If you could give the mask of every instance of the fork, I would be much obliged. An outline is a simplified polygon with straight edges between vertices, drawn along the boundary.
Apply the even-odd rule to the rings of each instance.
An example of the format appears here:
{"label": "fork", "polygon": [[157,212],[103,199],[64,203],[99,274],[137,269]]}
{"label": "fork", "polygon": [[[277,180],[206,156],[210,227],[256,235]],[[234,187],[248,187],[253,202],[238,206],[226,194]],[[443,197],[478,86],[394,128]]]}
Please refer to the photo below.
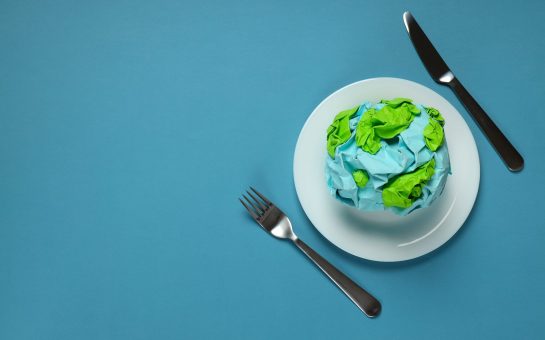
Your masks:
{"label": "fork", "polygon": [[331,264],[317,253],[310,247],[298,238],[293,231],[291,222],[287,216],[274,204],[264,196],[252,187],[250,187],[251,191],[246,190],[247,196],[243,194],[243,199],[239,198],[240,201],[252,217],[263,229],[277,238],[282,239],[289,239],[341,289],[355,305],[365,313],[369,317],[375,317],[381,312],[381,305],[379,301]]}

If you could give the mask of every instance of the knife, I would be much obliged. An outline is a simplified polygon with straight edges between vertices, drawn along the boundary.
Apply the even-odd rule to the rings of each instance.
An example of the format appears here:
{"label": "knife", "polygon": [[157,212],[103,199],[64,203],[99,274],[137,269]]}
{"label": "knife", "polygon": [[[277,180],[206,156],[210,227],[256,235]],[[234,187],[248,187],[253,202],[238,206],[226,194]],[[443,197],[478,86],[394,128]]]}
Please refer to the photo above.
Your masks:
{"label": "knife", "polygon": [[440,84],[449,86],[453,91],[479,126],[481,130],[486,136],[506,165],[509,169],[514,172],[522,170],[524,163],[524,159],[482,108],[458,80],[434,47],[414,18],[411,13],[407,11],[403,15],[404,23],[410,38],[419,56],[427,70],[433,79]]}

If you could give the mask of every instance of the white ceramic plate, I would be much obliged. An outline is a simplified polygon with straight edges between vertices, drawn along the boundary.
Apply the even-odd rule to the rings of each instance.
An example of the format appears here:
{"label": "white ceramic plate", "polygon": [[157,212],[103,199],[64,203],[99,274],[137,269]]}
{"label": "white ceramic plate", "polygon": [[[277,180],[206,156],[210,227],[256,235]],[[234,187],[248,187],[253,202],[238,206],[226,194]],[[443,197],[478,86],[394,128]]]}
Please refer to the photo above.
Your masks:
{"label": "white ceramic plate", "polygon": [[[457,110],[444,98],[429,88],[411,81],[395,78],[373,78],[351,84],[335,92],[320,103],[307,120],[299,136],[294,155],[294,178],[297,194],[304,210],[310,220],[323,236],[340,248],[356,256],[371,260],[387,262],[409,260],[426,254],[438,248],[452,237],[464,223],[472,208],[477,195],[480,178],[480,162],[474,138],[468,126]],[[412,98],[414,102],[437,108],[445,118],[445,134],[449,150],[452,172],[448,179],[442,195],[428,208],[418,210],[406,216],[397,216],[389,212],[363,212],[343,204],[329,194],[325,180],[326,140],[326,130],[338,112],[367,101],[377,102],[382,99],[390,99],[398,97]]]}

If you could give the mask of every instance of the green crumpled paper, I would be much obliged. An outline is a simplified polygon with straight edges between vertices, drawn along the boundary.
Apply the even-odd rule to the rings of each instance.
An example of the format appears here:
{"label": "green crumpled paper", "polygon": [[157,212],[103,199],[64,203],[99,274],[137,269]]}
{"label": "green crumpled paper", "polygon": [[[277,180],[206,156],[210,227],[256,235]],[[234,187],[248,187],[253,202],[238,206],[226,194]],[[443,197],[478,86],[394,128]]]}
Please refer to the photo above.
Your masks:
{"label": "green crumpled paper", "polygon": [[434,108],[429,107],[425,109],[430,117],[428,125],[424,129],[423,133],[426,145],[432,151],[436,151],[442,144],[444,140],[444,133],[443,128],[445,121],[443,117],[438,110]]}
{"label": "green crumpled paper", "polygon": [[333,158],[335,157],[335,151],[338,146],[345,143],[351,136],[350,126],[349,122],[352,117],[358,110],[359,106],[357,106],[351,109],[343,111],[336,115],[332,124],[328,127],[327,132],[327,150],[330,157]]}
{"label": "green crumpled paper", "polygon": [[420,113],[420,111],[416,106],[412,104],[412,99],[399,97],[391,100],[381,100],[380,103],[382,103],[394,108],[403,107],[405,107],[414,114],[416,114]]}
{"label": "green crumpled paper", "polygon": [[403,208],[409,208],[422,194],[422,188],[430,179],[434,175],[435,161],[433,157],[431,160],[421,166],[413,172],[399,176],[384,186],[382,193],[383,202],[385,206],[393,206]]}
{"label": "green crumpled paper", "polygon": [[430,118],[428,125],[424,129],[423,133],[426,145],[431,151],[435,151],[442,145],[444,138],[444,133],[443,129],[439,123],[435,120]]}
{"label": "green crumpled paper", "polygon": [[358,187],[361,188],[365,186],[369,180],[369,177],[367,172],[363,170],[359,169],[354,171],[353,171],[352,175],[355,182]]}
{"label": "green crumpled paper", "polygon": [[444,118],[438,110],[434,108],[430,107],[426,107],[426,111],[430,117],[434,119],[442,126],[444,126],[445,122]]}
{"label": "green crumpled paper", "polygon": [[416,106],[412,104],[412,100],[405,98],[398,98],[391,100],[382,100],[381,103],[387,104],[379,110],[372,108],[366,111],[358,123],[356,130],[355,140],[357,145],[367,152],[375,155],[380,149],[380,142],[381,138],[390,139],[396,136],[403,131],[408,128],[413,120],[415,115],[420,114],[420,110]]}

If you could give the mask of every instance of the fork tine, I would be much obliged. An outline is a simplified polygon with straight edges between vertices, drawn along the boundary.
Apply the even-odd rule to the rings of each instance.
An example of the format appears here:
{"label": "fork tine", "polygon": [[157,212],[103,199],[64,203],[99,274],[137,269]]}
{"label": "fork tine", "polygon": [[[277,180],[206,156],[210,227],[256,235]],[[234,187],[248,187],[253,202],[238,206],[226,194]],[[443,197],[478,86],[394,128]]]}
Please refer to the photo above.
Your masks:
{"label": "fork tine", "polygon": [[262,201],[258,199],[249,191],[247,191],[247,193],[253,200],[259,204],[260,208],[264,211],[268,208],[267,207]]}
{"label": "fork tine", "polygon": [[239,200],[242,204],[247,210],[254,219],[257,219],[258,217],[258,215],[250,208],[249,207],[249,206],[245,204],[243,200],[239,198]]}
{"label": "fork tine", "polygon": [[250,189],[262,199],[266,204],[270,206],[271,204],[272,206],[272,202],[270,201],[264,196],[252,187],[250,185]]}
{"label": "fork tine", "polygon": [[244,199],[253,207],[259,216],[261,216],[264,212],[264,210],[262,210],[251,201],[247,196],[243,194]]}

